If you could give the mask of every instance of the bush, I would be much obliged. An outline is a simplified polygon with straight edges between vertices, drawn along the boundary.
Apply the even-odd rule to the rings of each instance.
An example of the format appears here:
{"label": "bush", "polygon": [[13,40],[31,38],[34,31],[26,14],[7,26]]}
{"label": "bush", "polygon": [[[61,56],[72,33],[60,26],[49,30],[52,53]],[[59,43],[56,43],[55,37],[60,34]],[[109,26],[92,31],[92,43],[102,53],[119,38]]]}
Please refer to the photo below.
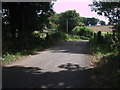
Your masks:
{"label": "bush", "polygon": [[67,35],[63,32],[57,32],[58,36],[58,39],[61,40],[67,40]]}
{"label": "bush", "polygon": [[[72,31],[72,34],[77,35],[78,35],[79,32],[82,28],[80,26],[76,26]],[[83,28],[83,30],[84,30],[84,29]]]}
{"label": "bush", "polygon": [[73,35],[69,34],[67,38],[68,41],[75,40],[75,41],[82,40],[79,38],[81,37],[77,35]]}
{"label": "bush", "polygon": [[84,26],[77,26],[72,30],[72,34],[86,37],[91,38],[92,37],[94,32],[90,29]]}
{"label": "bush", "polygon": [[66,40],[67,39],[67,35],[65,33],[61,32],[56,32],[50,35],[47,34],[46,39],[49,40]]}
{"label": "bush", "polygon": [[85,40],[89,40],[89,38],[87,37],[81,36],[80,39]]}
{"label": "bush", "polygon": [[101,41],[103,38],[101,32],[102,31],[98,31],[97,33],[97,37],[98,41]]}
{"label": "bush", "polygon": [[116,24],[118,25],[114,25],[114,28],[115,30],[113,34],[112,45],[113,50],[118,53],[119,57],[120,55],[120,24]]}
{"label": "bush", "polygon": [[92,32],[94,31],[88,28],[85,28],[85,30],[86,36],[90,38],[93,37],[94,32]]}

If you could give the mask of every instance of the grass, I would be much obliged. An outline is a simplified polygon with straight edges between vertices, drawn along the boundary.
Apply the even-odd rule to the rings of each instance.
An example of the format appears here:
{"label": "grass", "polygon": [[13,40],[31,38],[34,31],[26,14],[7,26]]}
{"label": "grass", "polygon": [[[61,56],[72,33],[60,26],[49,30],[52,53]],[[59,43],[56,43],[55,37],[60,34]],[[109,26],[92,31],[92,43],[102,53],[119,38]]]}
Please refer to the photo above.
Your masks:
{"label": "grass", "polygon": [[50,40],[45,40],[46,35],[44,33],[40,33],[39,37],[37,36],[35,36],[36,39],[35,40],[31,40],[29,43],[27,40],[28,44],[27,46],[23,46],[23,49],[19,50],[16,50],[12,48],[11,50],[10,48],[8,52],[8,49],[6,53],[2,55],[2,65],[8,64],[14,61],[18,60],[18,59],[23,57],[26,56],[33,54],[37,51],[41,51],[45,49],[50,47],[51,46],[55,43],[57,42],[57,40],[53,38]]}
{"label": "grass", "polygon": [[113,33],[111,32],[102,32],[102,34],[101,32],[102,36],[104,36],[108,34],[108,35]]}
{"label": "grass", "polygon": [[67,41],[77,41],[81,40],[80,37],[81,36],[73,35],[69,35],[71,34],[67,35]]}
{"label": "grass", "polygon": [[27,50],[22,50],[15,53],[8,53],[2,56],[2,65],[8,64],[14,61],[15,61],[20,58],[25,56],[34,54],[36,51],[41,51],[47,48],[48,48],[56,42],[57,41],[51,40],[50,41],[46,41],[42,42],[42,44],[35,45],[31,48],[29,50],[25,49]]}
{"label": "grass", "polygon": [[90,48],[91,60],[93,64],[94,62],[94,67],[91,72],[92,76],[91,78],[92,82],[92,86],[90,87],[95,88],[120,88],[120,84],[119,86],[120,82],[120,59],[119,61],[120,57],[117,54],[110,49],[110,44],[106,45],[107,44],[106,42],[102,42],[102,43],[99,42],[94,38],[90,40]]}
{"label": "grass", "polygon": [[49,40],[47,40],[45,39],[46,35],[45,33],[41,33],[37,31],[33,33],[34,35],[35,40],[34,38],[34,40],[30,40],[30,42],[26,41],[28,42],[26,46],[21,46],[24,48],[21,50],[14,51],[16,50],[13,48],[12,49],[8,51],[8,50],[7,48],[7,53],[2,56],[2,65],[8,64],[19,59],[19,58],[29,55],[34,54],[34,52],[39,51],[41,51],[47,48],[48,48],[58,41],[60,40],[75,41],[83,40],[87,40],[89,39],[85,37],[81,37],[76,35],[70,35],[70,34],[68,35],[62,32],[58,32],[56,33],[57,35]]}
{"label": "grass", "polygon": [[2,64],[5,64],[9,62],[14,61],[22,56],[23,55],[19,52],[15,53],[17,54],[9,54],[3,55],[2,62]]}
{"label": "grass", "polygon": [[69,34],[68,36],[66,33],[67,39],[67,41],[76,41],[85,40],[89,40],[89,38],[87,37],[82,36],[74,35]]}

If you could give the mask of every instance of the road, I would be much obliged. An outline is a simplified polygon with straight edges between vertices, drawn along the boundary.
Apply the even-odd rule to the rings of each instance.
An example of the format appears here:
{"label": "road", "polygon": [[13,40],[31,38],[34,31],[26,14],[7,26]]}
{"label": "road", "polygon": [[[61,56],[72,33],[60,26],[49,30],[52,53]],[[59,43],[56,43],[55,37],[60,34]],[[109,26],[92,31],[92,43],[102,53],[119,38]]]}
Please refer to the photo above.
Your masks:
{"label": "road", "polygon": [[46,51],[39,51],[30,56],[25,58],[22,60],[12,63],[13,64],[3,66],[3,88],[89,88],[90,84],[89,75],[90,67],[90,63],[88,59],[88,41],[60,41],[60,42],[50,48],[45,50]]}

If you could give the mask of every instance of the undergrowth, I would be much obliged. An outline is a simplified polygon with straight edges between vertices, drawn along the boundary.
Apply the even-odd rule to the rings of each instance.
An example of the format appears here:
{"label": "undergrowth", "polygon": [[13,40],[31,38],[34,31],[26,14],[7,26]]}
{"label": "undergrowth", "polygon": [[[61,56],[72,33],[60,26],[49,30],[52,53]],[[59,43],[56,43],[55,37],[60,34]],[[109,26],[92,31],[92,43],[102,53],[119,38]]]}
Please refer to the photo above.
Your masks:
{"label": "undergrowth", "polygon": [[120,88],[120,84],[119,86],[120,82],[120,58],[117,53],[112,51],[111,46],[111,42],[107,42],[111,39],[110,38],[104,41],[105,40],[99,41],[95,38],[92,38],[90,41],[90,53],[92,57],[91,56],[92,61],[94,64],[94,68],[93,68],[91,73],[92,75],[91,79],[92,81],[92,86],[90,87],[95,88]]}

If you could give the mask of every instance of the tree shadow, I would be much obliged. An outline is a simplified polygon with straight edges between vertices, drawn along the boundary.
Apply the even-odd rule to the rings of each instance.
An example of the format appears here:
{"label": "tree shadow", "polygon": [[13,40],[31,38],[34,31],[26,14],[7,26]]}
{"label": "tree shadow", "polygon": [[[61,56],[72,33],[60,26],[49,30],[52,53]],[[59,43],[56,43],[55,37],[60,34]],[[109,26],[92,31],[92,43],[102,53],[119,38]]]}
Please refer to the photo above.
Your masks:
{"label": "tree shadow", "polygon": [[63,64],[57,67],[62,68],[63,68],[69,71],[71,71],[84,70],[88,68],[86,67],[81,67],[77,64],[67,63],[68,64]]}
{"label": "tree shadow", "polygon": [[49,51],[49,50],[53,53],[68,53],[83,54],[88,54],[88,42],[90,41],[86,40],[83,40],[85,41],[59,41],[56,43],[52,44],[52,46],[51,47],[47,47],[44,49],[40,49],[42,48],[35,50],[37,51],[31,51],[28,53],[29,52],[25,53],[27,52],[23,53],[23,55],[28,55],[28,54],[32,55],[36,55],[40,54],[41,51]]}
{"label": "tree shadow", "polygon": [[82,54],[88,54],[88,42],[90,41],[86,40],[83,40],[85,41],[63,41],[59,42],[56,46],[50,48],[49,50],[50,50],[54,53],[62,53],[60,52],[65,53],[69,53]]}
{"label": "tree shadow", "polygon": [[43,72],[42,69],[41,69],[37,67],[31,67],[15,66],[7,67],[3,67],[3,89],[6,88],[89,88],[90,82],[89,77],[89,73],[91,69],[84,67],[80,67],[79,65],[70,63],[66,63],[68,64],[63,64],[57,67],[59,68],[63,68],[66,70],[62,70],[58,72]]}

